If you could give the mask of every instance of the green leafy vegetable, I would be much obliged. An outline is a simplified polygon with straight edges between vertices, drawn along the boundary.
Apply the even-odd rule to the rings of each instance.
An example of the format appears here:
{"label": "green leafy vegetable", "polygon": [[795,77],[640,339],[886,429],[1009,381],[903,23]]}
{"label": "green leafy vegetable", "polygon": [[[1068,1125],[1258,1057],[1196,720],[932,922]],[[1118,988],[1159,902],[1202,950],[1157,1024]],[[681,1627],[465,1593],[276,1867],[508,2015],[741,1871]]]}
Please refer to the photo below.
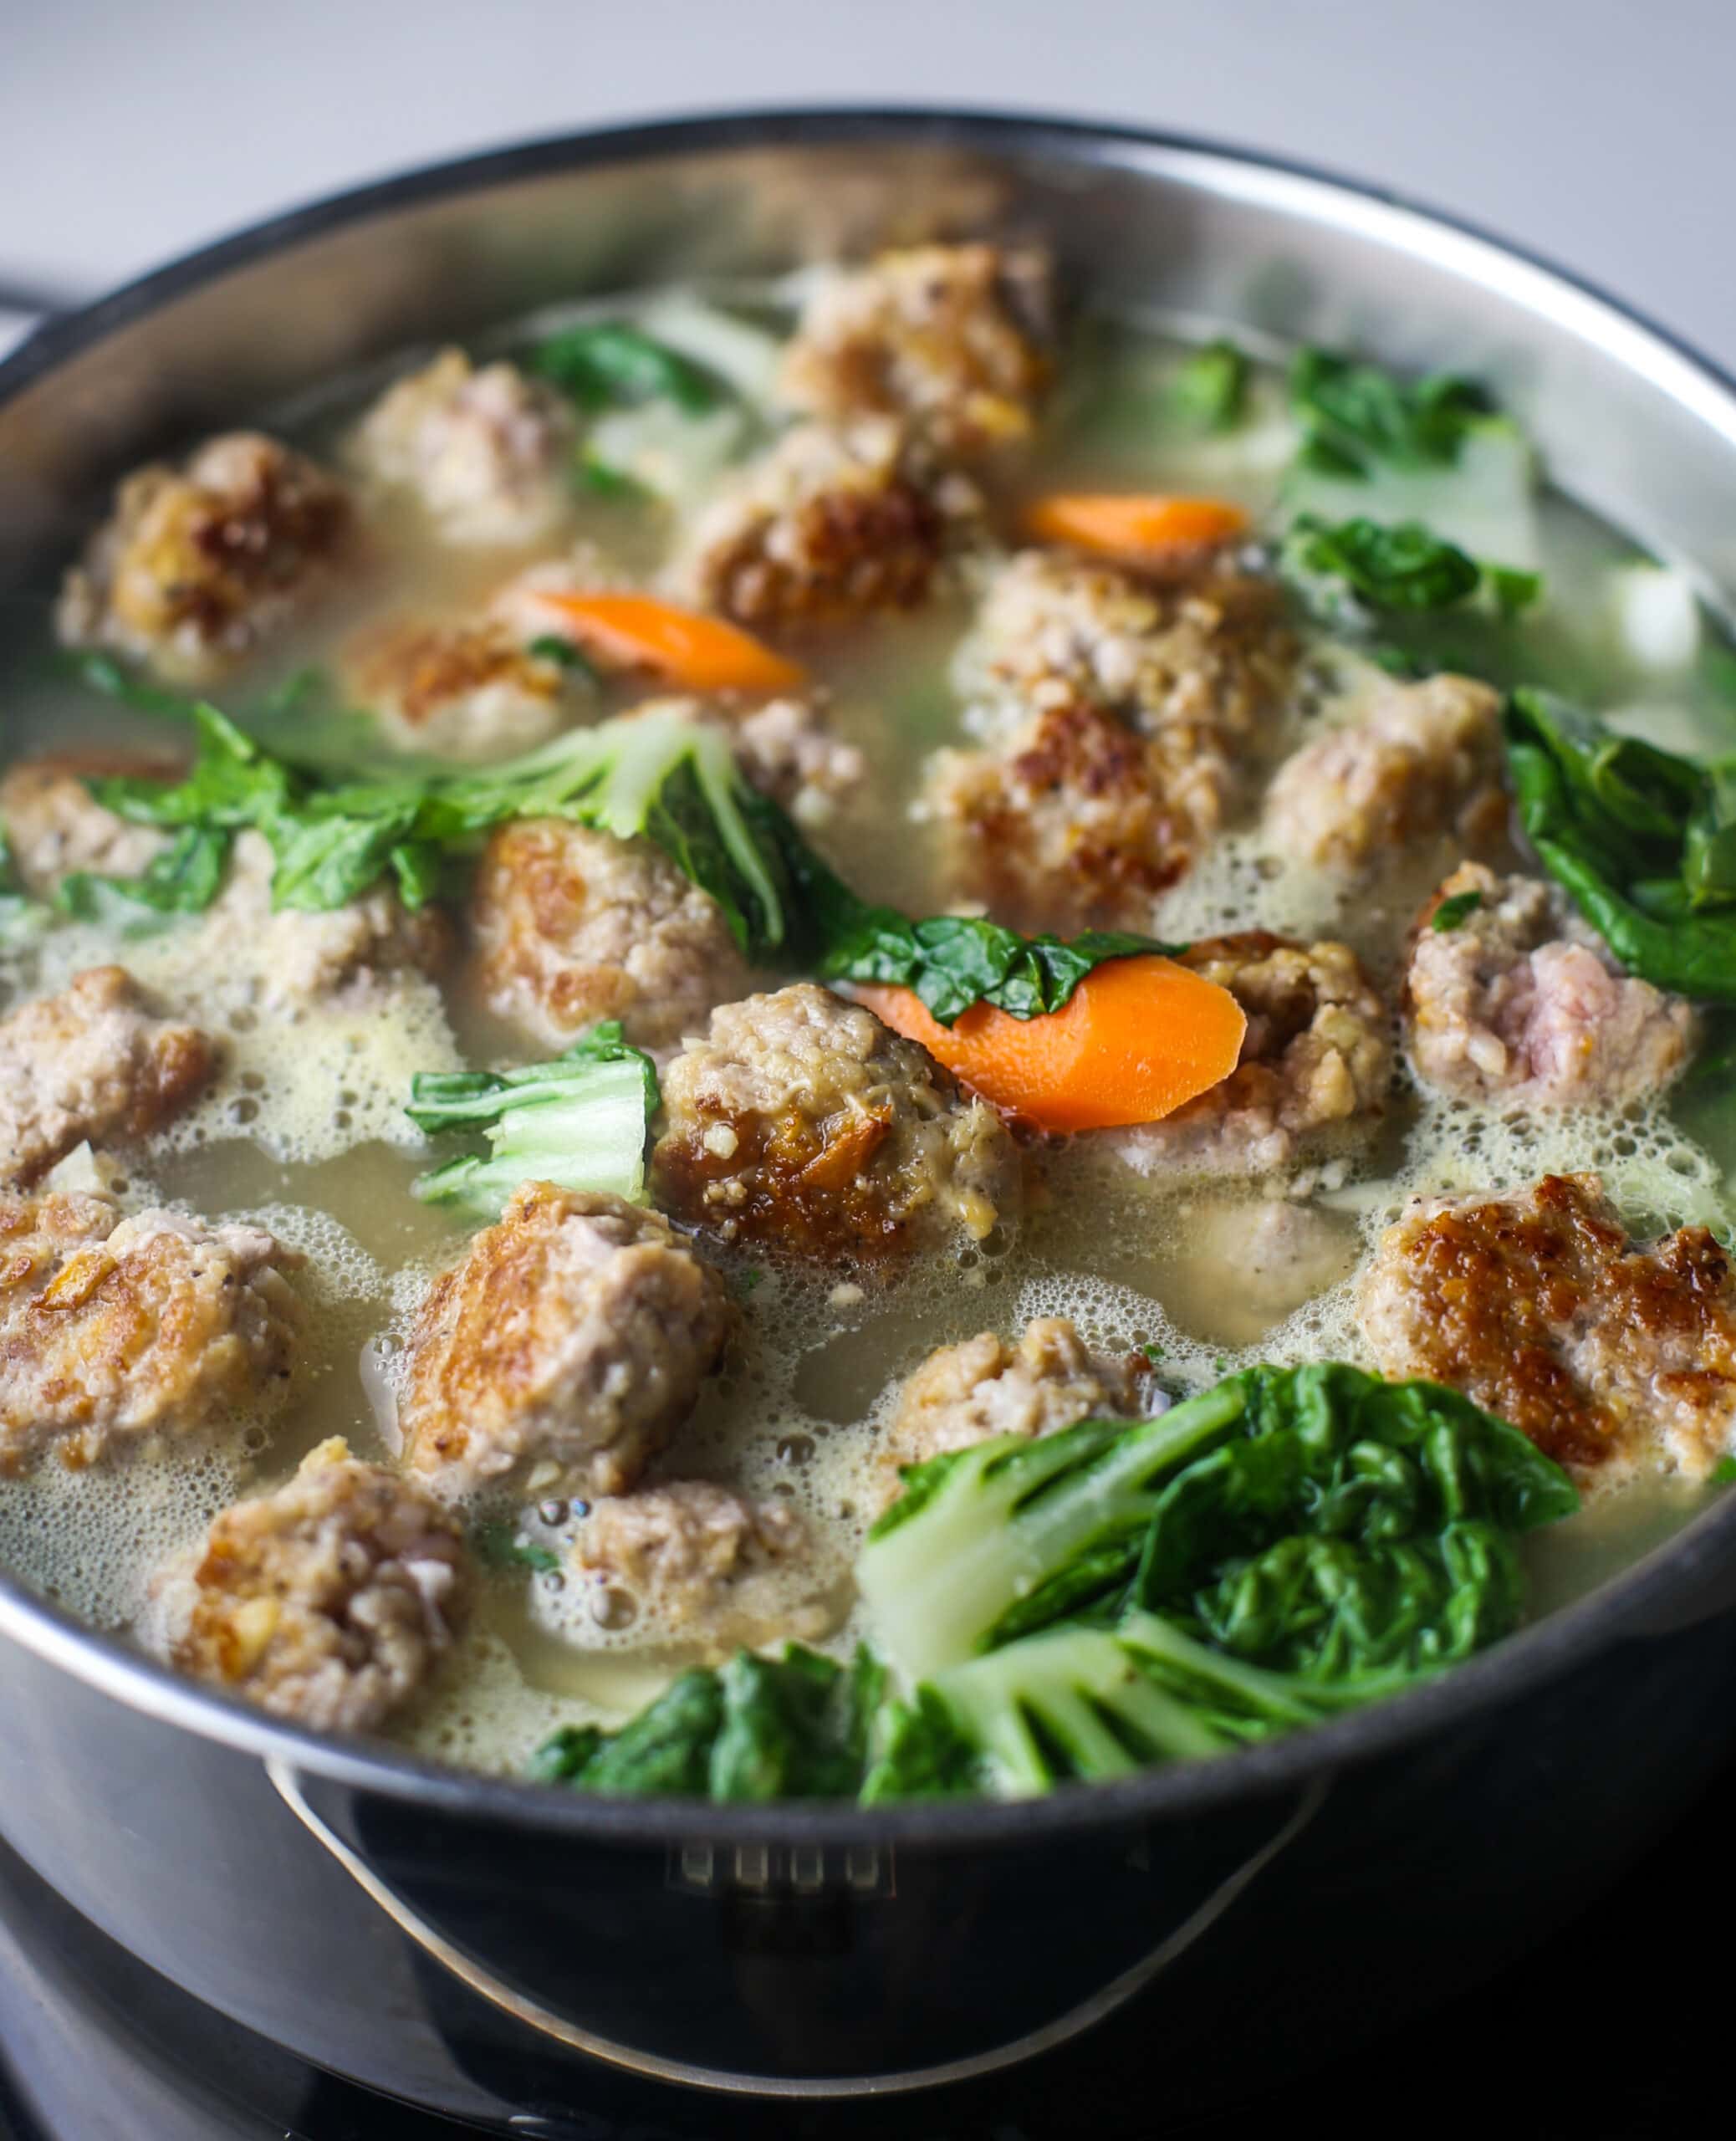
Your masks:
{"label": "green leafy vegetable", "polygon": [[1290,404],[1304,431],[1299,458],[1305,467],[1340,478],[1365,478],[1379,462],[1409,468],[1453,464],[1468,431],[1491,409],[1488,397],[1476,384],[1449,373],[1433,373],[1407,385],[1377,365],[1357,362],[1320,348],[1300,350],[1292,362],[1289,378]]}
{"label": "green leafy vegetable", "polygon": [[786,1797],[850,1797],[857,1793],[867,1765],[871,1725],[881,1701],[884,1673],[871,1653],[861,1648],[849,1668],[794,1643],[776,1660],[740,1650],[717,1670],[690,1669],[616,1734],[590,1727],[566,1728],[545,1742],[532,1761],[533,1774],[587,1792],[697,1796],[722,1801],[762,1801]]}
{"label": "green leafy vegetable", "polygon": [[1510,1535],[1570,1511],[1577,1499],[1565,1475],[1514,1429],[1442,1386],[1385,1382],[1339,1363],[1246,1370],[1153,1420],[1129,1425],[1092,1420],[1034,1443],[1001,1439],[931,1460],[905,1473],[906,1490],[875,1528],[858,1563],[858,1584],[889,1662],[915,1683],[1075,1613],[1126,1596],[1259,1661],[1294,1665],[1299,1645],[1313,1646],[1321,1666],[1436,1663],[1512,1626],[1519,1596]]}
{"label": "green leafy vegetable", "polygon": [[1439,902],[1432,917],[1431,927],[1434,933],[1443,933],[1455,930],[1473,912],[1483,906],[1483,894],[1478,891],[1472,889],[1451,896]]}
{"label": "green leafy vegetable", "polygon": [[1709,1474],[1710,1484],[1721,1486],[1736,1484],[1736,1457],[1727,1454],[1718,1459]]}
{"label": "green leafy vegetable", "polygon": [[1169,401],[1176,415],[1187,427],[1214,434],[1235,429],[1245,412],[1251,369],[1248,356],[1231,341],[1220,338],[1190,354],[1182,362],[1170,384]]}
{"label": "green leafy vegetable", "polygon": [[1433,613],[1457,606],[1487,588],[1503,616],[1511,616],[1538,599],[1542,589],[1541,575],[1479,563],[1458,547],[1439,538],[1414,520],[1388,525],[1360,516],[1330,524],[1312,514],[1303,514],[1294,521],[1282,554],[1285,569],[1305,585],[1319,582],[1345,590],[1368,608],[1384,612]]}
{"label": "green leafy vegetable", "polygon": [[1711,1002],[1736,1003],[1736,759],[1702,764],[1616,732],[1549,694],[1523,689],[1513,694],[1506,718],[1506,754],[1521,822],[1535,852],[1628,971],[1665,988]]}
{"label": "green leafy vegetable", "polygon": [[559,386],[586,411],[665,397],[690,413],[702,413],[717,406],[723,390],[712,372],[625,322],[613,321],[578,325],[559,332],[539,345],[530,356],[531,369]]}
{"label": "green leafy vegetable", "polygon": [[1130,933],[1097,931],[1067,941],[1049,934],[1029,938],[984,918],[942,916],[913,921],[895,909],[860,900],[813,851],[783,812],[767,798],[757,798],[753,810],[787,874],[801,919],[802,943],[824,979],[897,985],[913,990],[939,1023],[950,1025],[975,1002],[984,1001],[1023,1019],[1062,1009],[1083,977],[1107,959],[1151,953],[1173,954],[1182,948]]}
{"label": "green leafy vegetable", "polygon": [[525,1567],[540,1574],[559,1571],[561,1559],[553,1550],[538,1542],[520,1541],[511,1521],[498,1520],[476,1525],[472,1535],[472,1545],[477,1558],[485,1568],[501,1572]]}
{"label": "green leafy vegetable", "polygon": [[418,1074],[406,1114],[427,1135],[462,1129],[483,1132],[490,1147],[488,1155],[457,1157],[417,1178],[413,1190],[424,1201],[458,1205],[485,1219],[497,1218],[513,1191],[527,1180],[549,1181],[565,1188],[610,1193],[630,1201],[643,1201],[646,1139],[660,1096],[651,1058],[625,1042],[618,1020],[591,1028],[559,1058],[505,1072]]}
{"label": "green leafy vegetable", "polygon": [[595,677],[595,668],[579,646],[571,641],[555,633],[539,636],[528,643],[526,651],[530,657],[549,662],[563,668],[576,672],[584,677]]}

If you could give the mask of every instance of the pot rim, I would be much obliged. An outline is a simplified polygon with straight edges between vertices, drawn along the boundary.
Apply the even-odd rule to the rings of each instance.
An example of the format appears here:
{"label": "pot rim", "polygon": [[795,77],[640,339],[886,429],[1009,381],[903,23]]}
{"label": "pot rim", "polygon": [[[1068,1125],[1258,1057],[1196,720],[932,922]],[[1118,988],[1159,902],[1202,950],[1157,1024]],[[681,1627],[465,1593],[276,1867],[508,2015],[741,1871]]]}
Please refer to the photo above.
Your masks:
{"label": "pot rim", "polygon": [[[1655,1617],[1666,1622],[1714,1570],[1736,1558],[1736,1493],[1590,1593],[1422,1688],[1303,1732],[1210,1760],[1151,1768],[1115,1784],[1070,1786],[1029,1801],[921,1802],[869,1809],[823,1801],[723,1806],[687,1800],[595,1800],[530,1781],[476,1775],[374,1742],[320,1734],[272,1719],[237,1698],[202,1687],[42,1599],[0,1568],[0,1635],[130,1707],[296,1773],[454,1814],[620,1843],[674,1843],[699,1834],[717,1841],[988,1846],[1120,1823],[1187,1817],[1286,1791],[1415,1743],[1537,1689]],[[914,105],[773,107],[595,127],[434,163],[314,200],[203,246],[35,330],[0,365],[0,403],[96,343],[191,290],[326,232],[418,204],[550,173],[687,153],[902,142],[1151,170],[1217,195],[1262,199],[1370,236],[1520,299],[1647,377],[1736,447],[1736,381],[1690,345],[1591,283],[1468,222],[1310,163],[1184,134],[1030,112]]]}

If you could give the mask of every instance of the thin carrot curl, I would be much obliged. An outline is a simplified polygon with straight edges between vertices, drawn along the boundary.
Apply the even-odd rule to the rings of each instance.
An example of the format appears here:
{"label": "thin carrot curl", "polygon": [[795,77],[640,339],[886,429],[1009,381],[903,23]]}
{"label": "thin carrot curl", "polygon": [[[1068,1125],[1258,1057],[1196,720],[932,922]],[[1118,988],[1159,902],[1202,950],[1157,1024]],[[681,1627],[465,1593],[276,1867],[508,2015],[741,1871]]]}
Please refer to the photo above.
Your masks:
{"label": "thin carrot curl", "polygon": [[1039,498],[1028,507],[1024,517],[1024,532],[1039,541],[1069,544],[1100,554],[1134,561],[1156,561],[1187,551],[1218,546],[1245,534],[1251,522],[1245,509],[1228,501],[1156,494],[1056,494]]}
{"label": "thin carrot curl", "polygon": [[722,620],[636,594],[540,592],[536,599],[558,615],[570,636],[609,665],[648,667],[671,683],[700,692],[734,690],[768,693],[795,688],[804,682],[804,671],[739,627]]}
{"label": "thin carrot curl", "polygon": [[1004,1112],[1049,1132],[1119,1127],[1157,1120],[1225,1079],[1236,1067],[1246,1030],[1246,1015],[1230,992],[1166,957],[1141,955],[1108,960],[1085,977],[1060,1010],[1025,1020],[979,1002],[950,1027],[942,1025],[910,990],[881,985],[861,986],[855,992],[888,1026],[922,1045],[955,1076]]}

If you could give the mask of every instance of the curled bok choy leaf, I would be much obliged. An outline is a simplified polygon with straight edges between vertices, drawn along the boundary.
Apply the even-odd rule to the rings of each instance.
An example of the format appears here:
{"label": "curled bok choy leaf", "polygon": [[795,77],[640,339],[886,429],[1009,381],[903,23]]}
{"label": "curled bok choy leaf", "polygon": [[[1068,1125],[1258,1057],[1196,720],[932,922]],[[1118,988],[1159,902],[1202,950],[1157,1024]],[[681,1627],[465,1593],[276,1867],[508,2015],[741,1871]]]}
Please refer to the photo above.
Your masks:
{"label": "curled bok choy leaf", "polygon": [[1506,718],[1506,753],[1520,820],[1539,857],[1630,973],[1684,995],[1712,1002],[1736,1003],[1736,759],[1701,763],[1615,732],[1548,693],[1523,689],[1514,693]]}
{"label": "curled bok choy leaf", "polygon": [[528,1180],[548,1181],[564,1188],[610,1193],[632,1203],[644,1200],[646,1138],[660,1098],[656,1069],[650,1057],[625,1042],[618,1020],[594,1027],[558,1058],[505,1072],[418,1074],[406,1114],[428,1136],[466,1130],[482,1132],[489,1144],[488,1154],[456,1157],[417,1178],[414,1191],[423,1201],[458,1205],[480,1219],[497,1219],[513,1190]]}

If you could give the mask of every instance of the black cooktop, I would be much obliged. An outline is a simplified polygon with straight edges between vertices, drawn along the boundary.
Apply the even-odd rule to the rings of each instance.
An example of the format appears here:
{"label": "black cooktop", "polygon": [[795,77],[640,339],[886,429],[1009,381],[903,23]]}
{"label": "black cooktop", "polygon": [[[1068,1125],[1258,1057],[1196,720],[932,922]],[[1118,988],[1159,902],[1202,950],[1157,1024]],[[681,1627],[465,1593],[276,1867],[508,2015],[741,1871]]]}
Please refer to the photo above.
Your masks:
{"label": "black cooktop", "polygon": [[[1165,2123],[1162,2070],[1154,2068],[1139,2002],[1080,2043],[964,2094],[852,2108],[781,2110],[664,2096],[615,2100],[615,2085],[600,2076],[596,2102],[558,2127],[531,2121],[518,2130],[533,2141],[722,2141],[894,2135],[902,2141],[1127,2141],[1172,2131],[1207,2141],[1241,2141],[1332,2121],[1347,2135],[1402,2131],[1407,2141],[1462,2141],[1466,2133],[1571,2134],[1579,2141],[1681,2134],[1721,2077],[1729,2013],[1722,1955],[1736,1898],[1735,1769],[1585,1918],[1514,1967],[1381,2041],[1323,2066],[1280,2092],[1179,2127]],[[198,2005],[106,1941],[0,1846],[0,2136],[22,2141],[453,2141],[462,2130],[334,2081]]]}

